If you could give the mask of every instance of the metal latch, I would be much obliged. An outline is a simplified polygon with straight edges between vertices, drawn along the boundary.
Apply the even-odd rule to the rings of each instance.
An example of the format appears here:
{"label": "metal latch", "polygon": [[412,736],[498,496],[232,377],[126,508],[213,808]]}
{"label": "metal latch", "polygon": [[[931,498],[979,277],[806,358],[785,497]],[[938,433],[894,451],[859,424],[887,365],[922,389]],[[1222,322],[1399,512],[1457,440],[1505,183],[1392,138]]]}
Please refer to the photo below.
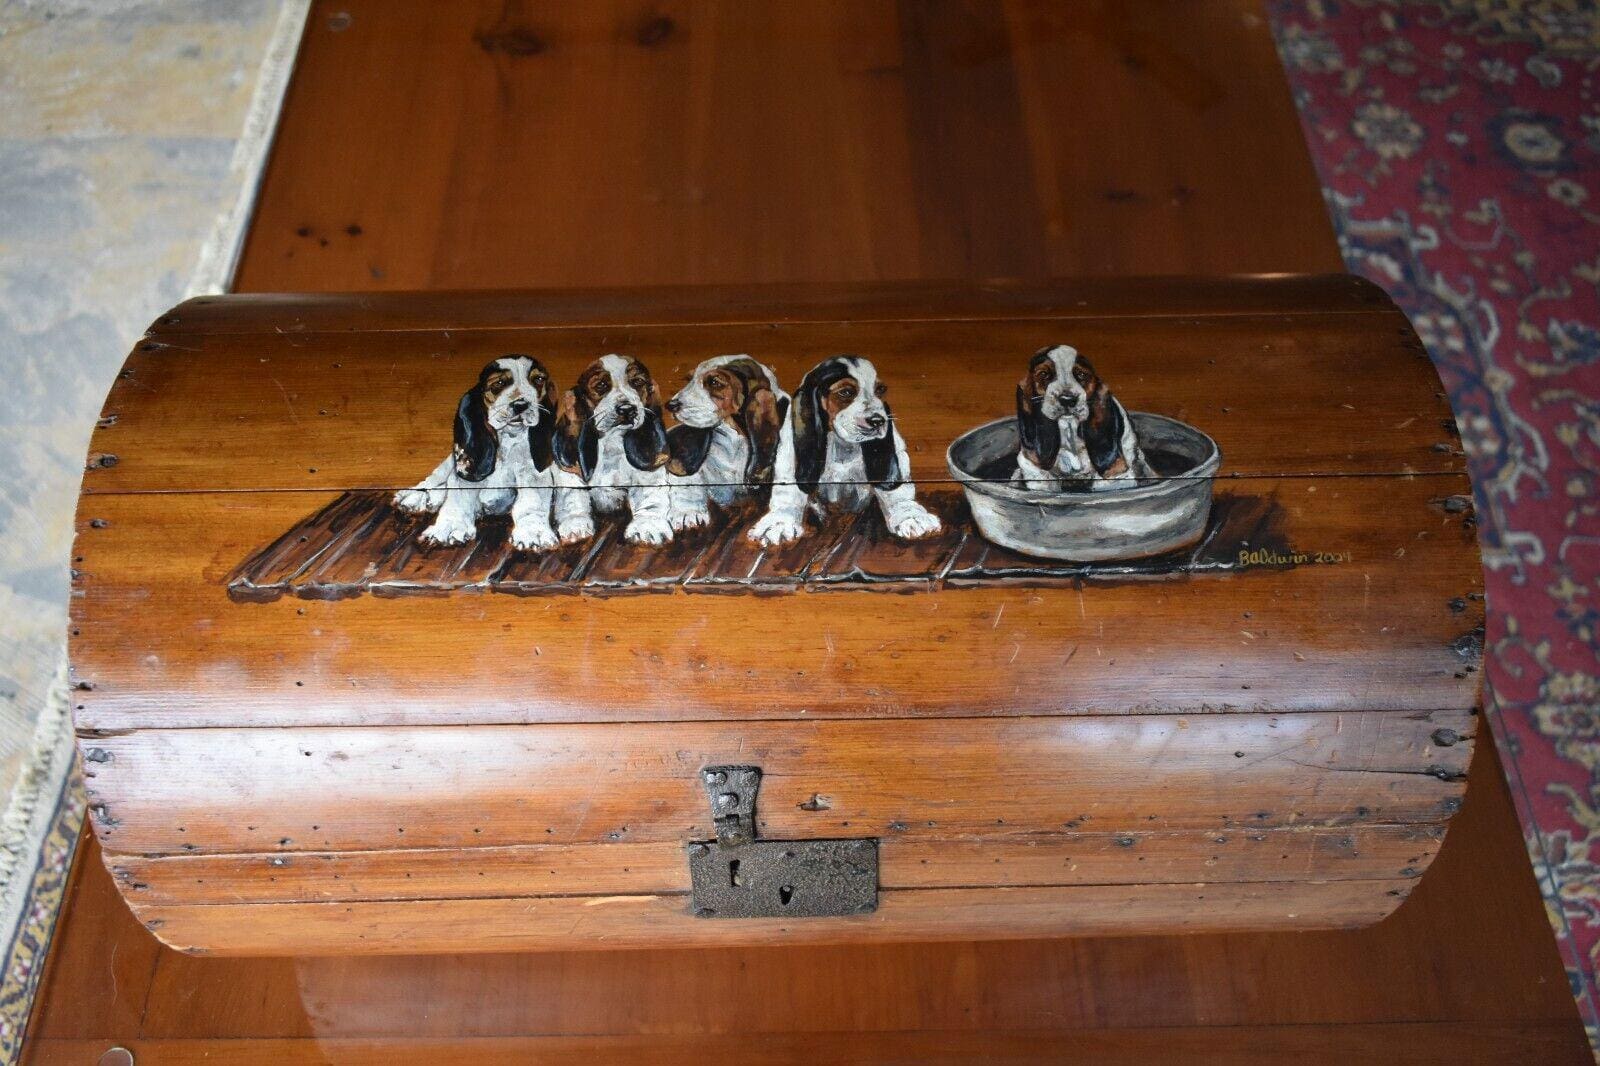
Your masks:
{"label": "metal latch", "polygon": [[873,912],[877,906],[878,872],[878,840],[870,839],[757,840],[756,799],[763,771],[753,766],[713,766],[700,773],[710,801],[717,839],[687,845],[692,885],[691,909],[696,916],[707,918],[804,917],[838,916]]}

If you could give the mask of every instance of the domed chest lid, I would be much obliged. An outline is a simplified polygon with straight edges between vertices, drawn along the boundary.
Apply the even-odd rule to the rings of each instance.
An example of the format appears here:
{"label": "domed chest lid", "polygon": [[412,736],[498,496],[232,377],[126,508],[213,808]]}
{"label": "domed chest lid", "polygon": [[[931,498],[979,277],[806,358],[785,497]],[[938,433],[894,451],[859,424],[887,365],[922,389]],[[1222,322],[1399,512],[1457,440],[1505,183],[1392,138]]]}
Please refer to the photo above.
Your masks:
{"label": "domed chest lid", "polygon": [[164,315],[128,357],[94,437],[79,514],[72,648],[81,730],[150,726],[418,724],[1395,709],[1440,710],[1475,704],[1482,604],[1468,483],[1439,380],[1404,318],[1373,286],[1345,277],[1067,282],[1052,287],[899,285],[844,289],[206,297]]}

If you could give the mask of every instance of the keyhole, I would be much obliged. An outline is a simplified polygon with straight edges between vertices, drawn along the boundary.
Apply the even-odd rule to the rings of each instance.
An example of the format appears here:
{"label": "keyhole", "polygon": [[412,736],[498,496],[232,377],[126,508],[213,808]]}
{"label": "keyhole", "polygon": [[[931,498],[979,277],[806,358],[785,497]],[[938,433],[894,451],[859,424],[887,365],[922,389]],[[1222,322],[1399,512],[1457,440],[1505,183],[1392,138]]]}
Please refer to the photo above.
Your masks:
{"label": "keyhole", "polygon": [[779,887],[779,895],[781,905],[786,906],[790,903],[794,893],[794,888],[790,885],[783,885]]}
{"label": "keyhole", "polygon": [[729,861],[729,872],[730,886],[736,888],[743,887],[743,882],[739,874],[740,860],[735,859]]}

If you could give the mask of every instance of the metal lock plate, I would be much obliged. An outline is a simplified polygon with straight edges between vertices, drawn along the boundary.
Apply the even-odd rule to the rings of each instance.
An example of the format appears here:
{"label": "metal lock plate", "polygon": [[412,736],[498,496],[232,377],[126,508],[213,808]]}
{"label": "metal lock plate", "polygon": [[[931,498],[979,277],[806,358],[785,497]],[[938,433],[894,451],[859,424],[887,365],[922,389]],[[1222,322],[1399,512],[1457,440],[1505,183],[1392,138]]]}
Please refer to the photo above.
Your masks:
{"label": "metal lock plate", "polygon": [[692,885],[691,912],[704,918],[824,917],[868,913],[877,909],[878,843],[876,839],[774,841],[756,840],[755,801],[762,773],[757,766],[716,766],[701,771],[717,830],[717,840],[690,843],[688,851]]}

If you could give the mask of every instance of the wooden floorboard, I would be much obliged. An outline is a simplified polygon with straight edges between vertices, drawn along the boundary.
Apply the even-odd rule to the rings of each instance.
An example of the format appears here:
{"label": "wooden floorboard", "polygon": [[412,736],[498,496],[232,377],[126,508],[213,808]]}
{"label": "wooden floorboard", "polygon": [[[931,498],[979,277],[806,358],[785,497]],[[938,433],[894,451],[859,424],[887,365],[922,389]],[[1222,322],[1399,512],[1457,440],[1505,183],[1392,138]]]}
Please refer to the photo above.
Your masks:
{"label": "wooden floorboard", "polygon": [[[239,276],[245,291],[869,281],[908,278],[1340,270],[1340,259],[1262,12],[1255,3],[820,2],[697,3],[346,0],[315,5]],[[1486,730],[1462,810],[1430,872],[1393,918],[1350,932],[808,948],[373,959],[205,959],[162,950],[122,906],[91,842],[79,854],[23,1061],[89,1062],[113,1043],[135,1047],[139,1063],[234,1062],[700,1061],[757,1047],[764,1062],[828,1057],[891,1061],[1590,1061]]]}
{"label": "wooden floorboard", "polygon": [[921,589],[1021,582],[1042,587],[1076,587],[1080,582],[1148,576],[1218,574],[1246,569],[1241,555],[1249,550],[1287,559],[1295,553],[1276,528],[1283,509],[1272,496],[1226,491],[1219,493],[1200,539],[1189,547],[1151,557],[1095,563],[1057,561],[1021,555],[982,540],[958,491],[924,491],[921,502],[941,518],[941,531],[926,540],[907,543],[890,538],[876,509],[849,516],[836,528],[816,529],[802,557],[753,545],[745,535],[762,512],[742,506],[712,528],[680,532],[666,547],[635,546],[622,541],[623,518],[601,515],[593,539],[538,554],[512,548],[507,516],[480,518],[475,540],[459,547],[429,547],[417,539],[427,521],[397,510],[386,491],[345,492],[240,564],[227,581],[229,596],[241,602],[267,602],[287,595],[307,599],[343,599],[361,595],[434,595],[465,590],[531,595],[569,593],[717,592],[730,585],[776,592],[859,587]]}

